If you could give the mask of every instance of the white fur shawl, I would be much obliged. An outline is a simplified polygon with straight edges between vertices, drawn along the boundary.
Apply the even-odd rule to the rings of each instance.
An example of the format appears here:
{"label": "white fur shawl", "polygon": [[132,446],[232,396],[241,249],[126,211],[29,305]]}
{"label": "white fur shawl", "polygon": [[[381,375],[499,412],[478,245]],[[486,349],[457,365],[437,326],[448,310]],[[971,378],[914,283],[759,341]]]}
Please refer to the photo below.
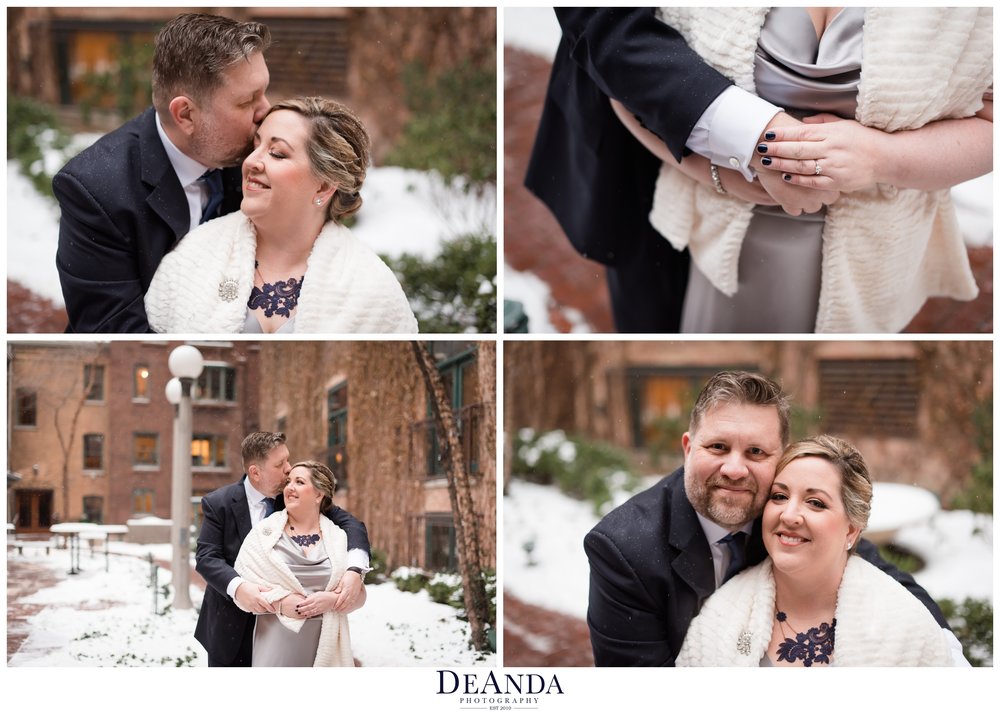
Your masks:
{"label": "white fur shawl", "polygon": [[[833,666],[952,666],[954,661],[944,632],[923,604],[890,576],[858,556],[850,556],[837,595],[835,648],[832,662]],[[728,666],[757,667],[771,640],[775,609],[775,588],[770,558],[739,574],[712,595],[692,622],[676,662],[677,666]]]}
{"label": "white fur shawl", "polygon": [[[240,333],[244,328],[248,300],[253,287],[256,235],[253,225],[240,211],[205,223],[187,235],[161,262],[145,297],[145,306],[150,326],[160,333]],[[294,322],[295,333],[417,333],[416,320],[398,281],[392,272],[370,248],[353,236],[350,229],[329,221],[321,231],[310,254]]]}
{"label": "white fur shawl", "polygon": [[[822,274],[816,332],[897,332],[907,325],[929,296],[942,296],[969,301],[978,293],[948,190],[929,192],[880,185],[870,190],[847,195],[828,208],[823,237]],[[992,8],[871,8],[866,11],[863,32],[863,59],[856,120],[887,132],[917,128],[937,119],[970,117],[982,108],[984,93],[992,91]],[[731,296],[737,291],[740,247],[751,219],[752,205],[692,180],[665,163],[657,181],[650,223],[679,250],[689,248],[693,261],[719,291]],[[669,8],[660,10],[661,19],[679,31],[696,52],[741,88],[754,93],[754,52],[768,8]]]}
{"label": "white fur shawl", "polygon": [[[281,510],[264,519],[253,528],[242,545],[234,565],[235,570],[247,581],[260,585],[268,585],[272,589],[263,593],[268,602],[274,602],[292,593],[305,594],[301,585],[288,566],[274,551],[274,546],[280,538],[287,520],[287,511]],[[329,611],[323,614],[321,633],[314,666],[319,667],[339,666],[350,667],[354,666],[347,615]],[[324,545],[332,566],[332,574],[326,590],[331,590],[340,580],[346,571],[347,537],[345,532],[321,514],[320,525]],[[280,623],[296,633],[302,629],[303,620],[276,614]]]}

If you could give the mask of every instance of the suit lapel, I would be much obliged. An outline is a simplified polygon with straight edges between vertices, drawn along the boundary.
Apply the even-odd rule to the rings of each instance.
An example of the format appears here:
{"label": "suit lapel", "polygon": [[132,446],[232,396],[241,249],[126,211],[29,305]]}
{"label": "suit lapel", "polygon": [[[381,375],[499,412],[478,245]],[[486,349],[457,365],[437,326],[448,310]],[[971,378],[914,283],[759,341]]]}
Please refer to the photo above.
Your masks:
{"label": "suit lapel", "polygon": [[238,534],[241,541],[246,538],[252,527],[250,512],[243,480],[241,480],[234,491],[232,507],[236,522]]}
{"label": "suit lapel", "polygon": [[683,474],[669,486],[672,490],[669,506],[669,520],[670,526],[669,543],[678,553],[671,564],[674,573],[696,593],[699,599],[699,604],[714,592],[714,567],[710,549],[695,511],[685,495]]}
{"label": "suit lapel", "polygon": [[178,240],[188,233],[190,228],[190,216],[186,197],[167,155],[156,128],[155,117],[155,110],[151,108],[141,117],[139,137],[142,182],[151,189],[146,201],[151,210],[169,226]]}

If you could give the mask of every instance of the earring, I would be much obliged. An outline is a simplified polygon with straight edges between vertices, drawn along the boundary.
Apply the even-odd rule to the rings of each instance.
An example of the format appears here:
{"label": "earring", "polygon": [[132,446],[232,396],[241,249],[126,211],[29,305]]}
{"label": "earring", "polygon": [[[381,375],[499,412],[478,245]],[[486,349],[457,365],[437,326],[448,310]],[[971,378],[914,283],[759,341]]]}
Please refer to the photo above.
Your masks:
{"label": "earring", "polygon": [[323,201],[321,198],[317,198],[314,202],[316,206],[321,206],[323,205]]}
{"label": "earring", "polygon": [[846,546],[846,550],[850,550],[852,546],[852,542],[848,541]]}

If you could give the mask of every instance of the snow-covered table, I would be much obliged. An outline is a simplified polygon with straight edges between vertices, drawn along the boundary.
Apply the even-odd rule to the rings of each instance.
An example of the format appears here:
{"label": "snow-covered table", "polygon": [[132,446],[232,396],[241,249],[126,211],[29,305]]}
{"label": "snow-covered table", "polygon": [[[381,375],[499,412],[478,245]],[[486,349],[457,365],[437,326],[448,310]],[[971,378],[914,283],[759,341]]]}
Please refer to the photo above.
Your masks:
{"label": "snow-covered table", "polygon": [[80,533],[94,530],[97,526],[91,523],[71,522],[66,522],[53,525],[49,529],[52,533],[64,536],[67,540],[70,553],[71,563],[69,574],[75,575],[81,572],[80,563]]}
{"label": "snow-covered table", "polygon": [[928,522],[940,509],[939,499],[931,492],[916,486],[895,483],[875,482],[873,486],[872,508],[868,526],[863,536],[877,545],[884,545],[891,542],[897,531],[903,527]]}

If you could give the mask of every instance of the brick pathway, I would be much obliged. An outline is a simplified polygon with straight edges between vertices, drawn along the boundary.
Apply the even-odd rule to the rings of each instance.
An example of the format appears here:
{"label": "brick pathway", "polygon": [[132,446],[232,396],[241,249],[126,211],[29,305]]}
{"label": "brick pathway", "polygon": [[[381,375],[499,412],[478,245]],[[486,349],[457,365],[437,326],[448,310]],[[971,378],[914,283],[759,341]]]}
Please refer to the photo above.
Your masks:
{"label": "brick pathway", "polygon": [[504,593],[503,642],[505,667],[592,667],[594,663],[586,621],[524,603],[508,593]]}
{"label": "brick pathway", "polygon": [[[28,561],[12,555],[13,551],[9,551],[7,559],[7,662],[18,651],[31,632],[27,620],[41,611],[46,606],[35,604],[26,604],[22,602],[24,598],[38,591],[55,586],[67,576],[66,568],[60,565],[53,566],[51,562],[44,563]],[[191,574],[191,584],[203,590],[205,589],[205,581],[192,567]],[[103,561],[103,554],[97,554],[91,559],[89,549],[84,548],[85,555],[80,555],[84,564],[91,560]],[[168,572],[171,568],[171,562],[157,559],[157,564]],[[89,608],[108,608],[114,606],[113,602],[101,602]],[[136,556],[111,553],[115,557],[141,557]]]}
{"label": "brick pathway", "polygon": [[[595,332],[612,332],[613,326],[602,266],[578,256],[547,209],[523,187],[523,181],[543,102],[550,70],[549,62],[535,55],[505,46],[504,75],[505,116],[504,235],[505,261],[514,269],[533,273],[549,285],[554,300],[550,312],[552,324],[562,331],[568,331],[569,323],[559,315],[562,308],[569,307],[580,309]],[[980,287],[980,296],[970,303],[938,298],[929,301],[904,332],[921,333],[993,333],[992,247],[970,249],[970,257],[977,282]]]}

